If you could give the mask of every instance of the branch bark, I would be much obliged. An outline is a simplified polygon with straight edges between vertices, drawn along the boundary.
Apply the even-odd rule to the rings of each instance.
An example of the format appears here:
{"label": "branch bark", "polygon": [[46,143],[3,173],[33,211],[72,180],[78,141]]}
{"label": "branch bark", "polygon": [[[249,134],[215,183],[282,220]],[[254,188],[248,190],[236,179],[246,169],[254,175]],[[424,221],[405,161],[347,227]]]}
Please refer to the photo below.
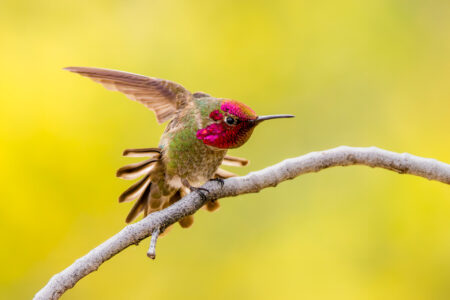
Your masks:
{"label": "branch bark", "polygon": [[207,195],[206,199],[202,199],[197,193],[191,193],[176,203],[163,210],[151,214],[139,222],[127,226],[115,235],[77,260],[70,266],[61,272],[53,276],[44,288],[35,295],[34,299],[57,299],[66,291],[74,286],[81,279],[99,268],[101,264],[131,245],[135,245],[155,232],[160,231],[184,217],[193,214],[204,205],[207,201],[221,198],[249,193],[255,193],[267,187],[274,187],[281,182],[291,179],[303,174],[319,171],[333,166],[363,165],[387,169],[403,174],[410,174],[445,183],[450,185],[450,165],[433,159],[419,157],[405,153],[401,154],[372,147],[368,148],[359,148],[342,146],[330,150],[314,152],[298,157],[285,160],[277,164],[241,177],[230,178],[224,181],[223,187],[217,182],[208,182],[202,186],[210,191]]}

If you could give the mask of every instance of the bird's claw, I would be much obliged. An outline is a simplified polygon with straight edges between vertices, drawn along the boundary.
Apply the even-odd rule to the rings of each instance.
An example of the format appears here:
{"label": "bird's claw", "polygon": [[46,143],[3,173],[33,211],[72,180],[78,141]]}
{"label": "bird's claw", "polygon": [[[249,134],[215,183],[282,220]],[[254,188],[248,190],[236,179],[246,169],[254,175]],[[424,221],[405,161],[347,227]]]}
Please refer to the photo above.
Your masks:
{"label": "bird's claw", "polygon": [[210,179],[210,181],[217,181],[221,186],[222,189],[224,185],[224,180],[221,178],[212,178],[214,179]]}
{"label": "bird's claw", "polygon": [[209,190],[205,188],[203,188],[191,187],[191,191],[195,192],[200,196],[203,201],[207,200],[206,199],[206,195],[203,193],[209,193]]}

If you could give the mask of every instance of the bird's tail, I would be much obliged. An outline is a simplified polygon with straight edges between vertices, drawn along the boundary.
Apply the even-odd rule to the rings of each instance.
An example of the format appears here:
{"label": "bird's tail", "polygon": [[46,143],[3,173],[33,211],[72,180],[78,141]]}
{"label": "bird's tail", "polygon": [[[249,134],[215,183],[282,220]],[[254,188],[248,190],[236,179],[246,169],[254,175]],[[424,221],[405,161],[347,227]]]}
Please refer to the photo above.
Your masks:
{"label": "bird's tail", "polygon": [[[152,212],[163,209],[176,202],[187,194],[189,190],[183,189],[168,191],[159,190],[166,187],[160,185],[155,180],[161,172],[162,165],[161,160],[161,148],[144,148],[142,149],[126,149],[123,153],[124,156],[131,157],[148,157],[144,161],[124,166],[117,171],[117,177],[129,180],[133,180],[142,177],[119,196],[119,202],[125,202],[137,200],[126,218],[126,222],[129,223],[136,219],[142,213],[146,216]],[[232,166],[244,166],[248,164],[248,160],[241,158],[229,156],[225,156],[222,164]],[[236,176],[236,174],[230,172],[219,168],[215,173],[213,178],[220,178],[224,179]],[[193,222],[193,215],[185,217],[178,222],[184,228],[190,227]],[[213,202],[210,201],[205,204],[205,208],[209,211],[213,211],[219,208],[218,200]],[[161,177],[159,181],[164,180]]]}

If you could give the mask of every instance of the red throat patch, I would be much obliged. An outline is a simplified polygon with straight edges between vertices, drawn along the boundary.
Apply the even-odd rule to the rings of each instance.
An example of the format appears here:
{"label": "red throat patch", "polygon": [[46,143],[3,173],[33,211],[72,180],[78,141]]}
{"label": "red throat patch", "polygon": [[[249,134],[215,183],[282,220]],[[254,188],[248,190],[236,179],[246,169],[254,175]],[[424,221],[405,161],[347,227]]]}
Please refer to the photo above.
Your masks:
{"label": "red throat patch", "polygon": [[[218,148],[225,149],[239,147],[247,141],[253,131],[254,125],[253,121],[258,117],[251,108],[242,103],[232,100],[228,100],[223,102],[219,110],[212,111],[209,116],[211,120],[215,121],[215,122],[202,129],[198,130],[196,135],[198,139],[202,140],[204,144]],[[236,123],[232,125],[229,124],[224,121],[227,117],[231,117],[235,119]]]}

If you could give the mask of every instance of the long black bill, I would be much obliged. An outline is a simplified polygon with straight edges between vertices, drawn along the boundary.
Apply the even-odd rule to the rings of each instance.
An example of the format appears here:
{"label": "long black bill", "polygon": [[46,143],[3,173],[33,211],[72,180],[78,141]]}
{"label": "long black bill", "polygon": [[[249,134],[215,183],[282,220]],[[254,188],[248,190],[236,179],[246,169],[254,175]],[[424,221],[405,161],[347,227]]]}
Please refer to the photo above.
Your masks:
{"label": "long black bill", "polygon": [[263,121],[272,119],[283,118],[291,118],[296,117],[293,115],[282,114],[278,115],[258,116],[254,123],[258,124]]}

